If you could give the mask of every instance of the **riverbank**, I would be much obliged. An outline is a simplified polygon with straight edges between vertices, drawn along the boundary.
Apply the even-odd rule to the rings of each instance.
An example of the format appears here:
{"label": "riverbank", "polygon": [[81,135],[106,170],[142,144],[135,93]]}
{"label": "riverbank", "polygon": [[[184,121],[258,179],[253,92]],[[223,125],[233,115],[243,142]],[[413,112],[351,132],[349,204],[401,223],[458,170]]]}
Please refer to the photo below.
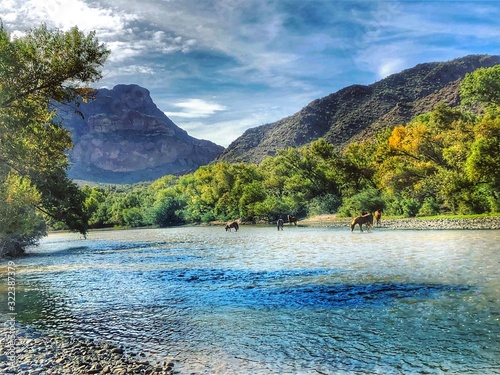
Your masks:
{"label": "riverbank", "polygon": [[155,363],[149,362],[143,353],[130,352],[123,348],[109,343],[68,337],[64,337],[46,333],[42,333],[30,327],[16,324],[16,331],[7,324],[2,324],[0,331],[0,374],[30,375],[63,375],[114,374],[118,375],[139,374],[174,375],[174,364],[170,362]]}
{"label": "riverbank", "polygon": [[[500,216],[493,216],[491,217],[457,218],[408,218],[388,219],[382,218],[380,226],[375,226],[376,229],[389,229],[400,230],[404,229],[411,230],[424,230],[428,229],[437,230],[470,230],[493,229],[500,229]],[[299,225],[312,226],[339,227],[349,227],[352,220],[351,218],[340,218],[335,215],[321,215],[299,221]]]}

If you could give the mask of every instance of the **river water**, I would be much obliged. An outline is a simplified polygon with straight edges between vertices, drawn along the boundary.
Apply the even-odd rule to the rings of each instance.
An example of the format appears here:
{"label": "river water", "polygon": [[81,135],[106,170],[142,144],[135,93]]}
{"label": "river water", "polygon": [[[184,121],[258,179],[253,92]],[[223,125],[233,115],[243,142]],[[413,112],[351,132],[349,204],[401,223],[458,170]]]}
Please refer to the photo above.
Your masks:
{"label": "river water", "polygon": [[86,240],[74,234],[51,234],[26,257],[16,261],[18,320],[38,326],[47,331],[123,344],[131,351],[145,352],[152,360],[173,360],[180,374],[500,374],[500,231],[420,231],[374,230],[370,233],[351,232],[347,229],[287,227],[281,233],[272,227],[243,227],[237,232],[225,232],[222,227],[192,227],[92,232]]}

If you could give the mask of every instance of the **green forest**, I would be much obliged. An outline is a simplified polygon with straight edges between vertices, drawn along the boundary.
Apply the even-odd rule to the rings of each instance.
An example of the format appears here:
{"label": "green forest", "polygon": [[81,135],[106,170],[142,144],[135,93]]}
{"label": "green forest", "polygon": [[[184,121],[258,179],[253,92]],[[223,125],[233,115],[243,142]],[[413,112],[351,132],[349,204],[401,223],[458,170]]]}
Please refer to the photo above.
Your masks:
{"label": "green forest", "polygon": [[303,217],[332,213],[347,217],[381,209],[388,215],[404,217],[427,216],[442,214],[494,214],[500,211],[500,66],[480,69],[466,76],[461,85],[462,106],[454,108],[439,103],[430,113],[421,114],[408,123],[385,129],[368,139],[339,148],[320,139],[300,149],[287,148],[257,164],[217,162],[200,168],[191,174],[180,176],[167,175],[153,182],[122,186],[78,186],[67,177],[68,160],[67,152],[72,146],[70,133],[54,120],[57,104],[76,103],[78,97],[91,100],[92,91],[87,85],[98,80],[109,52],[92,33],[85,35],[76,28],[66,33],[48,30],[43,26],[21,38],[13,39],[4,29],[0,28],[0,254],[16,254],[46,234],[47,228],[75,230],[85,235],[90,228],[155,226],[162,227],[182,224],[241,219],[250,222],[268,222],[288,214]]}
{"label": "green forest", "polygon": [[466,109],[438,105],[432,112],[420,115],[409,123],[382,131],[371,139],[351,143],[341,150],[321,139],[299,149],[286,149],[256,165],[252,164],[220,162],[201,167],[191,174],[178,177],[166,175],[150,184],[103,187],[84,187],[85,207],[90,217],[89,225],[94,228],[106,226],[162,226],[239,219],[250,222],[273,221],[279,217],[291,214],[301,217],[332,213],[348,217],[357,216],[363,211],[372,212],[380,208],[388,215],[404,217],[427,216],[442,214],[475,214],[500,212],[500,117],[498,98],[477,96],[472,81],[491,74],[498,76],[496,86],[500,87],[500,66],[487,70],[480,70],[467,77],[462,88],[462,96],[475,105],[475,99],[487,103],[482,114],[476,115]]}

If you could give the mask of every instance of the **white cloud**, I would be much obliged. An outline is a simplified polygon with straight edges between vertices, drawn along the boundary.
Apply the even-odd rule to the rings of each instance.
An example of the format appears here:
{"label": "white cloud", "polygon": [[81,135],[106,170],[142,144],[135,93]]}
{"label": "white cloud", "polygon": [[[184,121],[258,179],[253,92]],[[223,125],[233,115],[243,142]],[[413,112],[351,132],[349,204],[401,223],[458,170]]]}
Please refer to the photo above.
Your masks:
{"label": "white cloud", "polygon": [[173,102],[173,106],[181,108],[181,111],[173,112],[164,112],[168,117],[187,118],[201,118],[208,117],[214,114],[219,111],[223,111],[227,109],[226,107],[219,104],[205,101],[201,99],[189,99],[187,100],[174,103]]}
{"label": "white cloud", "polygon": [[37,26],[42,22],[46,23],[49,27],[55,27],[63,30],[67,30],[72,27],[77,26],[83,31],[99,30],[116,33],[122,29],[125,22],[135,18],[133,15],[122,13],[118,14],[109,9],[92,7],[82,0],[41,0],[15,1],[10,0],[6,2],[2,1],[0,8],[2,14],[5,12],[8,16],[5,22],[15,23],[25,28],[29,28]]}
{"label": "white cloud", "polygon": [[137,74],[142,75],[146,75],[146,74],[150,75],[155,74],[155,70],[150,66],[146,65],[128,65],[126,66],[122,66],[109,72],[105,71],[107,78],[116,76],[129,75],[135,75]]}
{"label": "white cloud", "polygon": [[121,41],[114,41],[106,44],[106,47],[110,49],[111,53],[107,61],[114,62],[119,62],[139,56],[143,53],[143,49],[141,45],[135,44],[131,44],[127,42]]}
{"label": "white cloud", "polygon": [[391,59],[386,59],[382,60],[380,65],[378,69],[378,75],[380,78],[384,78],[390,75],[401,71],[405,66],[406,61],[400,58],[389,58]]}
{"label": "white cloud", "polygon": [[0,4],[0,12],[2,19],[2,21],[7,23],[11,23],[15,22],[18,17],[18,12],[17,5],[15,0],[3,0]]}
{"label": "white cloud", "polygon": [[237,138],[243,134],[246,129],[258,126],[264,123],[270,122],[266,119],[267,114],[258,113],[247,116],[248,117],[231,120],[215,122],[208,125],[201,122],[180,122],[176,124],[186,131],[192,136],[199,139],[207,139],[225,147],[226,147]]}
{"label": "white cloud", "polygon": [[[21,35],[26,30],[45,22],[50,27],[66,29],[75,25],[85,32],[95,30],[100,42],[104,42],[112,52],[104,67],[104,79],[98,83],[110,87],[120,83],[137,83],[164,98],[159,107],[180,126],[200,137],[223,143],[234,140],[247,128],[278,120],[295,112],[312,100],[354,83],[367,84],[423,62],[442,61],[474,53],[498,53],[499,13],[495,1],[446,1],[439,4],[431,1],[330,1],[218,0],[0,0],[0,16],[11,35]],[[280,107],[280,113],[273,112],[272,107]]]}

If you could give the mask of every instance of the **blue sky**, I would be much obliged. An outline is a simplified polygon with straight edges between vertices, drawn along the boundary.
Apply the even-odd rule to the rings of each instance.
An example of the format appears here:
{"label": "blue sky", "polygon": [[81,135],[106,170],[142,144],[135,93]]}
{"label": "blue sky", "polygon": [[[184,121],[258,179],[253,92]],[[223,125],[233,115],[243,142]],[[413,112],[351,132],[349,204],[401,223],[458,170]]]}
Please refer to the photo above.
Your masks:
{"label": "blue sky", "polygon": [[43,22],[50,27],[65,30],[76,25],[83,31],[95,30],[98,37],[112,52],[104,70],[104,78],[95,86],[111,88],[117,84],[138,84],[150,90],[154,102],[178,125],[194,137],[211,140],[225,147],[249,128],[276,121],[293,114],[315,99],[325,96],[351,84],[370,84],[389,75],[423,62],[444,61],[470,54],[500,54],[500,1],[464,1],[254,0],[1,0],[0,15],[6,29],[15,37]]}

